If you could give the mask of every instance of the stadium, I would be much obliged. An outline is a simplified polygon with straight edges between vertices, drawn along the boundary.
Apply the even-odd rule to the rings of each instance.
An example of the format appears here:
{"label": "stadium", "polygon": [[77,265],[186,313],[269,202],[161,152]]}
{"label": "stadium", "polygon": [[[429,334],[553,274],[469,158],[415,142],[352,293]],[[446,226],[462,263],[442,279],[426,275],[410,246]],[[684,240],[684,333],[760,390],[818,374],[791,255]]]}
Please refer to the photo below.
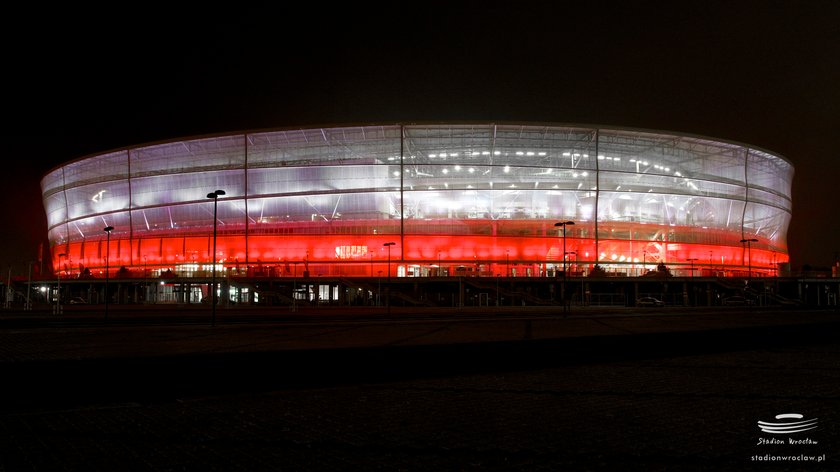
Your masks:
{"label": "stadium", "polygon": [[112,277],[205,277],[214,267],[222,277],[473,277],[638,276],[664,268],[676,276],[753,277],[772,276],[788,262],[786,235],[791,216],[793,165],[783,157],[751,145],[671,132],[576,125],[532,124],[394,124],[270,130],[189,138],[134,146],[85,157],[52,169],[41,181],[54,271],[64,277],[101,277],[107,269]]}

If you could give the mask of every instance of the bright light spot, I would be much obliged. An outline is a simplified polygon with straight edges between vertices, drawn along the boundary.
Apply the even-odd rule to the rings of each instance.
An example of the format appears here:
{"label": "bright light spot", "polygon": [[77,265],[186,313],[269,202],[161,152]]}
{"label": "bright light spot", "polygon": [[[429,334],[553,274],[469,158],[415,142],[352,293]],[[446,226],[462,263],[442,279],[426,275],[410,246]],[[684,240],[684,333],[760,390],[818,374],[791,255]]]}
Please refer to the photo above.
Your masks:
{"label": "bright light spot", "polygon": [[521,156],[525,154],[521,151],[517,151],[516,154],[517,156]]}
{"label": "bright light spot", "polygon": [[497,156],[501,155],[501,152],[499,151],[494,151],[494,155]]}
{"label": "bright light spot", "polygon": [[446,168],[445,167],[442,171],[443,174],[448,174],[449,170]]}
{"label": "bright light spot", "polygon": [[569,152],[565,152],[561,154],[563,155],[561,156],[566,157],[570,157],[571,154]]}
{"label": "bright light spot", "polygon": [[439,156],[440,157],[444,158],[447,157],[447,153],[440,153]]}
{"label": "bright light spot", "polygon": [[449,156],[452,157],[456,157],[460,154],[456,153],[450,153]]}
{"label": "bright light spot", "polygon": [[429,156],[427,157],[431,158],[435,158],[438,156],[435,154],[429,154]]}
{"label": "bright light spot", "polygon": [[103,194],[107,192],[106,190],[102,190],[93,195],[93,196],[91,200],[94,202],[98,202],[102,201]]}
{"label": "bright light spot", "polygon": [[478,151],[473,151],[471,155],[474,156],[478,156],[482,154]]}
{"label": "bright light spot", "polygon": [[599,155],[598,158],[598,160],[604,160],[606,157],[602,155]]}
{"label": "bright light spot", "polygon": [[579,153],[575,153],[574,152],[573,157],[580,157],[580,154]]}
{"label": "bright light spot", "polygon": [[490,154],[490,152],[488,151],[484,151],[480,153],[482,154],[481,155],[485,156]]}
{"label": "bright light spot", "polygon": [[538,155],[541,156],[546,156],[547,153],[545,152],[539,152]]}
{"label": "bright light spot", "polygon": [[590,156],[587,154],[583,154],[582,157],[587,158]]}
{"label": "bright light spot", "polygon": [[534,156],[535,154],[534,152],[530,151],[525,154],[528,156]]}
{"label": "bright light spot", "polygon": [[470,173],[474,173],[475,171],[475,169],[471,167],[471,168],[468,169],[469,174]]}
{"label": "bright light spot", "polygon": [[584,177],[588,176],[588,172],[584,171],[581,175]]}
{"label": "bright light spot", "polygon": [[615,156],[614,161],[620,161],[621,159],[620,157],[616,157]]}
{"label": "bright light spot", "polygon": [[510,167],[507,165],[506,165],[503,170],[505,173],[509,173],[510,171]]}
{"label": "bright light spot", "polygon": [[393,174],[395,176],[399,176],[400,174],[400,172],[398,171],[394,171]]}
{"label": "bright light spot", "polygon": [[460,165],[456,165],[455,167],[454,165],[454,169],[457,171],[460,171],[461,170],[461,166]]}

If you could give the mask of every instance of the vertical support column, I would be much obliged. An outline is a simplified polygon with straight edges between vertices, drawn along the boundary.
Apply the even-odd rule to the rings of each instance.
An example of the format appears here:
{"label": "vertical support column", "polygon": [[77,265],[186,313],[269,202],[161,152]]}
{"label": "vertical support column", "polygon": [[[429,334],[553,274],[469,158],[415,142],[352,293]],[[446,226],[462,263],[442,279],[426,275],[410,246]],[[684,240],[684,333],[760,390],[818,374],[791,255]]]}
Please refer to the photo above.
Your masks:
{"label": "vertical support column", "polygon": [[[599,129],[595,129],[595,159],[596,187],[595,191],[596,195],[595,204],[594,227],[595,235],[595,263],[597,265],[600,252],[599,247],[599,231],[598,227],[599,215],[599,210],[600,192],[601,188],[600,183],[600,173],[598,156],[599,152],[599,140],[600,138]],[[565,259],[565,254],[563,256]]]}
{"label": "vertical support column", "polygon": [[249,254],[249,231],[250,227],[249,223],[248,188],[248,140],[249,142],[248,134],[244,134],[244,141],[245,150],[244,161],[244,204],[245,212],[244,216],[245,220],[245,258],[246,272],[247,274],[250,263]]}
{"label": "vertical support column", "polygon": [[405,136],[404,125],[400,123],[400,261],[404,261],[404,237],[405,233],[404,226],[405,219],[404,206],[404,144]]}

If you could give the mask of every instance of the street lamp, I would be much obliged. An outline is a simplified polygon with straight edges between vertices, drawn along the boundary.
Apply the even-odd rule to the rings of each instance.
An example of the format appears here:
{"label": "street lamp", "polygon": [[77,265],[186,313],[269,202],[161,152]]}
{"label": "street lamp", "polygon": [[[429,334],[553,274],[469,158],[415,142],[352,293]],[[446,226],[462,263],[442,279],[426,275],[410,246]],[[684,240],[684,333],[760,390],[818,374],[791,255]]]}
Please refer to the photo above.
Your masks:
{"label": "street lamp", "polygon": [[109,271],[110,242],[110,235],[114,228],[113,226],[107,226],[102,230],[107,233],[106,253],[106,257],[105,259],[106,263],[105,274],[106,278],[105,287],[105,320],[107,323],[108,319],[109,295],[108,291]]}
{"label": "street lamp", "polygon": [[685,259],[690,262],[691,266],[691,277],[694,277],[694,261],[696,261],[699,259],[695,258],[687,258],[689,259]]}
{"label": "street lamp", "polygon": [[566,298],[566,272],[567,274],[566,265],[567,254],[566,249],[566,227],[575,224],[573,221],[566,221],[562,222],[555,223],[554,227],[562,227],[563,243],[563,283],[561,296],[563,300],[564,312],[565,313],[567,309]]}
{"label": "street lamp", "polygon": [[388,248],[388,279],[390,283],[390,262],[391,246],[395,245],[395,243],[393,242],[387,242],[382,245]]}
{"label": "street lamp", "polygon": [[747,243],[748,253],[748,283],[751,278],[751,242],[758,242],[758,239],[752,238],[750,239],[743,239],[739,241],[742,243]]}
{"label": "street lamp", "polygon": [[391,246],[396,244],[393,242],[388,242],[383,244],[383,246],[388,248],[388,263],[387,270],[388,280],[388,284],[386,288],[386,299],[385,301],[388,312],[388,315],[390,315],[390,283],[391,279],[390,272],[390,264]]}
{"label": "street lamp", "polygon": [[56,304],[54,314],[61,314],[61,304],[60,300],[61,294],[60,284],[61,264],[61,258],[66,256],[65,252],[58,254],[58,260],[59,264],[58,269],[56,272],[57,278],[57,293]]}
{"label": "street lamp", "polygon": [[217,209],[218,197],[227,193],[223,190],[217,190],[207,194],[207,198],[214,201],[213,239],[212,270],[212,281],[211,285],[212,295],[211,301],[212,309],[211,325],[215,327],[216,307],[217,298],[216,289],[216,253],[217,231]]}

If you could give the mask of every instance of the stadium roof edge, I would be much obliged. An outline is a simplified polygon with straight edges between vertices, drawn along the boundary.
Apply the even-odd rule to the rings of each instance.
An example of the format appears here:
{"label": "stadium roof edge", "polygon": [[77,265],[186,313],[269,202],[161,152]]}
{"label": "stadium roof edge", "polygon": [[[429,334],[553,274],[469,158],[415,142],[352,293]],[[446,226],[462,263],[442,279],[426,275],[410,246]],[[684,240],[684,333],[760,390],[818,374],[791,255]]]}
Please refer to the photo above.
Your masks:
{"label": "stadium roof edge", "polygon": [[755,145],[733,140],[713,137],[706,135],[677,131],[658,129],[597,124],[587,123],[528,121],[480,120],[447,120],[443,121],[398,121],[376,122],[354,122],[273,127],[267,128],[259,128],[181,136],[173,138],[133,144],[84,155],[62,163],[51,168],[43,174],[42,179],[53,172],[70,164],[97,156],[145,147],[177,142],[211,138],[283,131],[338,128],[357,127],[393,126],[401,126],[486,125],[549,127],[561,127],[591,129],[659,134],[706,140],[734,145],[766,153],[783,160],[791,166],[795,167],[792,161],[785,156],[773,151]]}

